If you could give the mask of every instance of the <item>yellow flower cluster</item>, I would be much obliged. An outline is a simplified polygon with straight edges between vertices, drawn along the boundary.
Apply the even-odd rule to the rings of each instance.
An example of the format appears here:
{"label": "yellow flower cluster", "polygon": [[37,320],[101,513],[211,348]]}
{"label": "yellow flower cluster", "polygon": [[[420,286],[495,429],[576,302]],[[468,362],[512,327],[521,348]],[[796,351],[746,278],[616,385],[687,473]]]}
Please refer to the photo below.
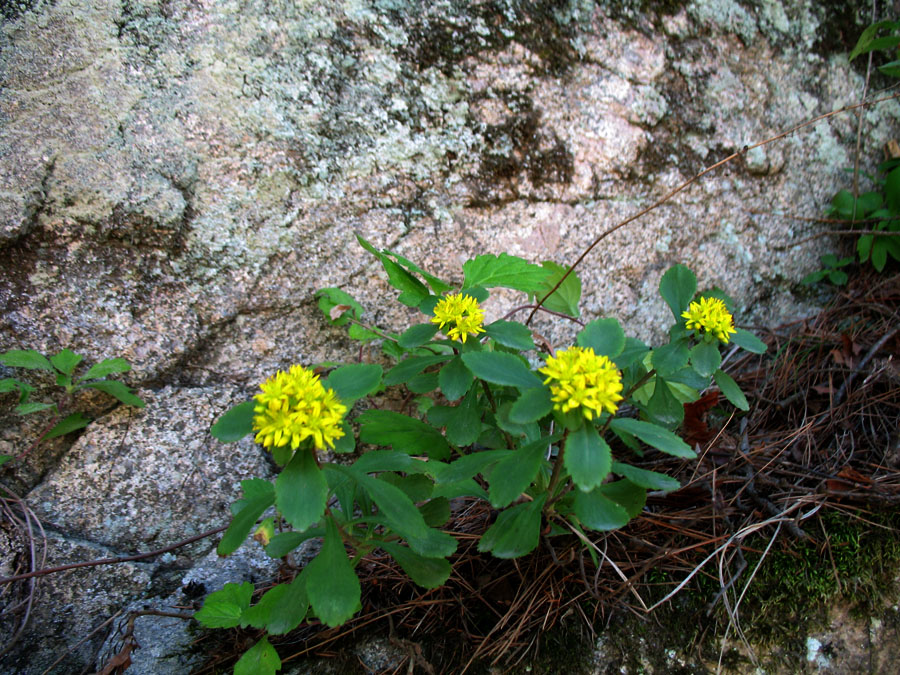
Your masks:
{"label": "yellow flower cluster", "polygon": [[619,394],[623,387],[620,373],[615,364],[606,357],[596,355],[592,349],[574,346],[569,349],[558,351],[555,357],[549,357],[546,361],[546,366],[537,371],[547,376],[543,384],[550,384],[554,408],[564,413],[579,407],[588,421],[605,410],[613,415],[623,397]]}
{"label": "yellow flower cluster", "polygon": [[702,330],[713,335],[725,344],[729,342],[731,334],[737,333],[733,323],[733,317],[728,311],[724,302],[719,298],[703,298],[698,302],[691,302],[688,310],[681,315],[687,320],[687,329]]}
{"label": "yellow flower cluster", "polygon": [[326,446],[334,448],[334,440],[345,436],[340,424],[347,409],[337,398],[333,390],[324,388],[316,374],[298,365],[293,365],[288,373],[279,371],[260,386],[262,393],[253,396],[257,403],[254,408],[253,429],[256,433],[255,441],[267,448],[286,446],[289,442],[294,451],[307,439],[311,438],[316,449],[325,450]]}
{"label": "yellow flower cluster", "polygon": [[465,343],[468,336],[475,336],[486,331],[482,326],[484,321],[484,312],[480,308],[476,299],[470,296],[457,293],[446,296],[437,303],[434,310],[434,316],[430,321],[438,325],[442,331],[447,324],[453,325],[445,334],[451,339]]}

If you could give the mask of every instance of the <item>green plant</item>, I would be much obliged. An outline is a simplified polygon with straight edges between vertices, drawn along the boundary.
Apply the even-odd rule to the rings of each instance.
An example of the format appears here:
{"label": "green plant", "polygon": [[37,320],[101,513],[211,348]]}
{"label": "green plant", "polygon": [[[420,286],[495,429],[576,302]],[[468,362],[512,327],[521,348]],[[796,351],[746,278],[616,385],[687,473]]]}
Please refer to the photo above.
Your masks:
{"label": "green plant", "polygon": [[[587,544],[589,531],[617,530],[642,511],[648,491],[668,492],[680,487],[676,479],[629,463],[629,456],[642,456],[646,446],[687,461],[696,455],[673,431],[683,420],[683,402],[697,400],[712,379],[728,400],[744,411],[750,408],[737,383],[721,369],[720,344],[732,343],[759,354],[767,348],[756,336],[733,326],[731,301],[717,288],[696,298],[696,276],[680,264],[664,274],[659,288],[674,317],[667,343],[655,349],[625,334],[616,318],[604,318],[584,323],[573,345],[539,358],[531,329],[510,317],[535,305],[523,305],[501,320],[485,325],[482,305],[497,286],[543,298],[562,280],[553,309],[576,319],[580,288],[578,278],[551,262],[539,266],[512,255],[481,255],[465,263],[459,290],[391,251],[377,249],[359,236],[360,244],[379,259],[402,304],[419,309],[425,320],[395,334],[363,323],[364,308],[350,295],[334,287],[318,292],[319,305],[328,323],[347,327],[351,337],[364,342],[382,340],[385,354],[399,362],[385,373],[378,364],[320,364],[315,371],[295,366],[268,379],[254,399],[230,409],[212,427],[214,437],[233,442],[252,433],[283,469],[274,484],[257,478],[242,481],[243,497],[232,505],[232,521],[217,549],[222,556],[237,550],[271,506],[276,510],[253,533],[271,557],[283,558],[309,539],[322,539],[321,549],[293,581],[275,586],[252,605],[252,584],[230,584],[210,595],[196,617],[206,627],[255,627],[276,635],[288,632],[312,615],[331,627],[347,622],[360,607],[360,584],[354,569],[365,555],[380,548],[391,556],[416,584],[429,589],[442,585],[450,575],[456,539],[440,529],[451,517],[451,498],[487,500],[500,513],[480,538],[478,549],[499,558],[516,558],[534,551],[542,536],[575,535]],[[357,447],[354,430],[346,417],[354,402],[387,387],[402,385],[419,397],[414,415],[372,408],[355,417],[361,443],[377,446],[349,464],[325,460],[318,452],[349,453]],[[265,636],[237,662],[235,673],[273,673],[281,666],[277,654]]]}
{"label": "green plant", "polygon": [[[110,375],[129,371],[132,367],[125,359],[119,358],[106,359],[92,366],[80,377],[75,378],[75,371],[84,358],[66,348],[49,358],[34,350],[13,350],[0,354],[0,364],[9,367],[37,371],[46,371],[55,375],[55,383],[62,390],[60,403],[53,401],[30,401],[36,387],[17,378],[7,378],[0,380],[0,393],[18,392],[19,400],[13,411],[19,414],[26,415],[50,410],[54,416],[47,430],[38,440],[55,438],[86,427],[92,420],[79,411],[63,415],[73,395],[83,389],[97,389],[128,405],[144,407],[145,403],[120,381],[106,379]],[[0,466],[13,458],[8,455],[0,455]]]}
{"label": "green plant", "polygon": [[809,285],[817,283],[827,278],[829,282],[835,285],[845,285],[848,280],[847,273],[840,268],[850,265],[853,261],[853,257],[847,257],[839,259],[833,254],[826,254],[820,257],[823,268],[807,275],[801,281],[802,284]]}
{"label": "green plant", "polygon": [[[860,229],[861,233],[857,240],[856,249],[861,264],[869,261],[879,273],[883,270],[889,257],[900,262],[900,173],[900,157],[887,160],[878,166],[876,176],[865,175],[874,183],[875,189],[859,194],[855,183],[854,190],[842,189],[834,197],[825,214],[849,222],[852,229]],[[862,54],[884,49],[895,50],[898,59],[878,67],[881,72],[890,77],[900,77],[900,22],[890,21],[880,21],[866,28],[849,56],[850,62]],[[846,283],[846,274],[835,269],[843,266],[844,259],[837,261],[836,256],[830,255],[836,261],[834,265],[824,262],[826,269],[815,272],[804,278],[803,283],[815,283],[826,278],[837,286]]]}

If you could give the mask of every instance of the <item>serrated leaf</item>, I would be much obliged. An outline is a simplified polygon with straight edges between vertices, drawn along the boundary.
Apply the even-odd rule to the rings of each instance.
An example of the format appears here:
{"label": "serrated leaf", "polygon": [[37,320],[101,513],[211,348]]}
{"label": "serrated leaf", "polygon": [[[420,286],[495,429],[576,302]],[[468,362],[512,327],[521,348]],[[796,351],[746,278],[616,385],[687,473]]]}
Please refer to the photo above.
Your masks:
{"label": "serrated leaf", "polygon": [[525,424],[539,420],[551,412],[553,405],[550,390],[544,386],[523,390],[520,396],[512,405],[509,412],[509,419],[516,424]]}
{"label": "serrated leaf", "polygon": [[86,427],[92,420],[86,417],[80,412],[76,412],[69,415],[58,423],[46,434],[45,438],[50,439],[58,437]]}
{"label": "serrated leaf", "polygon": [[253,416],[255,401],[247,401],[234,406],[221,416],[211,428],[210,432],[212,436],[224,442],[235,442],[252,433],[253,429]]}
{"label": "serrated leaf", "polygon": [[592,348],[596,354],[606,356],[613,361],[624,349],[626,341],[625,334],[618,321],[614,318],[605,318],[591,321],[579,332],[576,338],[576,342],[579,346]]}
{"label": "serrated leaf", "polygon": [[84,358],[80,355],[75,353],[68,349],[63,349],[55,355],[50,358],[51,364],[61,373],[70,377],[75,368]]}
{"label": "serrated leaf", "polygon": [[636,437],[645,443],[665,453],[678,457],[692,459],[696,458],[696,454],[687,443],[670,431],[654,424],[629,418],[614,418],[611,422],[611,427]]}
{"label": "serrated leaf", "polygon": [[325,477],[316,463],[312,450],[300,450],[295,452],[293,457],[277,478],[275,484],[276,508],[296,530],[302,532],[319,521],[324,513],[327,501],[328,487]]}
{"label": "serrated leaf", "polygon": [[495,508],[503,508],[507,506],[520,496],[532,483],[540,468],[550,443],[558,437],[542,439],[523,446],[514,451],[511,455],[499,461],[493,468],[488,477],[490,501]]}
{"label": "serrated leaf", "polygon": [[547,498],[547,494],[541,494],[533,501],[515,505],[501,512],[492,526],[483,534],[478,546],[479,552],[489,552],[497,558],[507,559],[520,557],[529,553],[537,547],[540,533],[542,508]]}
{"label": "serrated leaf", "polygon": [[617,366],[622,370],[624,370],[639,360],[643,358],[645,354],[649,351],[649,347],[639,340],[631,337],[626,337],[623,351],[617,356],[615,361]]}
{"label": "serrated leaf", "polygon": [[620,505],[602,494],[598,488],[589,492],[577,491],[573,503],[573,510],[583,526],[598,531],[610,531],[618,529],[627,524],[630,519],[626,510]]}
{"label": "serrated leaf", "polygon": [[389,283],[402,293],[397,298],[401,303],[411,307],[416,307],[430,294],[426,286],[408,271],[382,254],[381,263],[388,275]]}
{"label": "serrated leaf", "polygon": [[565,446],[563,462],[573,481],[578,488],[583,491],[589,491],[600,485],[610,473],[612,462],[611,450],[606,442],[599,434],[593,424],[587,423],[568,435]]}
{"label": "serrated leaf", "polygon": [[674,315],[676,322],[682,322],[681,313],[686,311],[696,291],[697,285],[696,277],[692,271],[684,265],[677,264],[668,269],[661,279],[659,289],[661,295]]}
{"label": "serrated leaf", "polygon": [[438,326],[431,323],[423,323],[412,326],[399,336],[398,340],[398,344],[405,349],[413,349],[426,343],[434,337],[438,330]]}
{"label": "serrated leaf", "polygon": [[385,386],[390,386],[406,382],[410,379],[430,366],[445,362],[454,357],[451,355],[436,355],[434,356],[411,356],[402,361],[384,375],[384,382]]}
{"label": "serrated leaf", "polygon": [[736,333],[731,336],[731,342],[744,349],[752,353],[761,354],[767,352],[767,345],[754,334],[746,330],[738,328]]}
{"label": "serrated leaf", "polygon": [[284,532],[275,535],[265,547],[265,551],[270,557],[275,559],[283,557],[293,551],[304,542],[310,539],[318,538],[324,536],[325,532],[324,527],[309,528],[304,532]]}
{"label": "serrated leaf", "polygon": [[332,518],[326,520],[326,532],[320,552],[306,567],[306,585],[308,599],[316,615],[322,622],[331,627],[337,627],[349,620],[361,607],[360,600],[361,590],[359,581],[347,556],[340,533]]}
{"label": "serrated leaf", "polygon": [[451,290],[451,286],[437,277],[429,273],[402,256],[392,251],[385,249],[382,255],[387,255],[391,256],[400,264],[412,273],[421,275],[436,294],[441,294]]}
{"label": "serrated leaf", "polygon": [[426,423],[391,411],[377,410],[368,410],[357,418],[361,427],[360,438],[362,442],[394,447],[394,449],[413,454],[426,454],[432,459],[443,459],[450,456],[450,449],[444,437],[438,430]]}
{"label": "serrated leaf", "polygon": [[450,407],[442,406],[435,406],[429,410],[428,418],[433,424],[437,415],[446,410],[441,425],[446,427],[446,437],[449,442],[458,447],[464,447],[470,445],[476,441],[481,431],[482,408],[478,405],[477,391],[472,389],[460,402],[457,406]]}
{"label": "serrated leaf", "polygon": [[131,389],[119,381],[103,380],[99,381],[86,383],[82,386],[93,388],[101,391],[115,398],[124,404],[133,406],[139,408],[145,407],[146,403],[141,399],[132,393]]}
{"label": "serrated leaf", "polygon": [[[544,302],[542,306],[550,310],[562,313],[577,318],[580,314],[578,306],[581,298],[582,288],[581,282],[576,273],[572,272],[565,279],[559,287]],[[541,266],[549,272],[542,284],[542,288],[534,294],[535,301],[541,300],[557,284],[569,268],[558,264],[552,261],[544,261]]]}
{"label": "serrated leaf", "polygon": [[86,380],[103,378],[109,375],[131,371],[131,364],[123,358],[117,357],[104,360],[94,365],[82,376],[76,381],[81,382]]}
{"label": "serrated leaf", "polygon": [[236,502],[238,509],[217,548],[217,553],[221,556],[228,555],[238,548],[246,539],[251,529],[258,519],[275,501],[275,494],[274,487],[270,482],[260,479],[248,479],[241,482],[244,498]]}
{"label": "serrated leaf", "polygon": [[678,490],[681,487],[679,481],[667,475],[653,471],[643,469],[619,462],[613,462],[612,467],[612,472],[630,480],[633,483],[643,488],[651,490],[657,490],[667,492]]}
{"label": "serrated leaf", "polygon": [[657,376],[655,380],[654,391],[646,406],[646,411],[653,421],[661,425],[672,428],[680,424],[684,418],[683,402],[676,396],[674,390],[675,384],[667,382],[663,377]]}
{"label": "serrated leaf", "polygon": [[443,366],[439,372],[438,382],[442,392],[447,399],[451,401],[457,400],[468,392],[474,380],[474,376],[470,370],[465,366],[460,357],[457,356]]}
{"label": "serrated leaf", "polygon": [[529,328],[517,322],[498,320],[485,327],[485,334],[500,344],[507,347],[521,351],[526,351],[535,347],[531,331]]}
{"label": "serrated leaf", "polygon": [[34,350],[10,350],[0,355],[0,363],[9,367],[17,367],[38,370],[54,371],[52,364],[42,355]]}
{"label": "serrated leaf", "polygon": [[276,651],[268,641],[265,636],[247,651],[235,665],[234,670],[234,675],[274,675],[281,667],[281,661]]}
{"label": "serrated leaf", "polygon": [[470,352],[462,355],[462,359],[468,369],[477,377],[490,383],[517,387],[521,389],[527,389],[541,386],[542,382],[528,367],[521,359],[514,355],[500,352]]}
{"label": "serrated leaf", "polygon": [[381,384],[383,371],[381,366],[376,364],[351,364],[342,366],[331,372],[323,385],[334,390],[339,400],[349,407],[353,402],[370,394],[377,390]]}
{"label": "serrated leaf", "polygon": [[[439,497],[433,497],[424,504],[418,507],[421,514],[424,520],[429,527],[440,527],[449,521],[451,514],[449,499],[440,495]],[[434,486],[432,483],[432,495]]]}
{"label": "serrated leaf", "polygon": [[464,279],[464,287],[480,286],[485,288],[504,287],[534,293],[541,289],[545,280],[549,276],[549,271],[537,265],[532,264],[521,258],[504,253],[497,256],[489,254],[479,256],[463,264]]}
{"label": "serrated leaf", "polygon": [[693,368],[702,377],[709,378],[720,366],[722,359],[717,343],[708,342],[704,340],[693,347],[690,351],[690,361]]}
{"label": "serrated leaf", "polygon": [[[358,320],[362,317],[364,310],[361,304],[356,301],[351,295],[336,287],[327,287],[319,290],[316,294],[317,304],[328,322],[335,326],[342,326],[348,323],[351,318]],[[346,307],[346,309],[337,309]]]}
{"label": "serrated leaf", "polygon": [[247,581],[241,584],[228,583],[220,590],[212,593],[205,599],[203,607],[194,614],[194,618],[207,628],[229,628],[239,626],[242,612],[249,607],[254,589],[253,585]]}
{"label": "serrated leaf", "polygon": [[713,376],[717,385],[728,400],[739,409],[745,411],[749,411],[749,404],[745,396],[737,384],[728,374],[719,369]]}
{"label": "serrated leaf", "polygon": [[449,562],[443,558],[426,558],[416,553],[408,548],[392,542],[383,542],[379,545],[393,558],[417,585],[429,589],[436,588],[443,585],[449,577],[451,570]]}

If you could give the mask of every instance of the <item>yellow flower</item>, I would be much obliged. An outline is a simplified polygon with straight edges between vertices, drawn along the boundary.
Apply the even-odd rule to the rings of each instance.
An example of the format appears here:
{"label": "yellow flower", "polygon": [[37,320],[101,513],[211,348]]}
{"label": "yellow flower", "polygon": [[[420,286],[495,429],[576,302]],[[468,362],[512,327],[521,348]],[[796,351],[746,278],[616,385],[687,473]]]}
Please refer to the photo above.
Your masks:
{"label": "yellow flower", "polygon": [[324,388],[316,374],[295,364],[288,373],[279,371],[260,386],[262,392],[253,397],[257,402],[254,408],[253,429],[257,432],[255,441],[267,448],[286,446],[289,442],[294,451],[308,438],[312,438],[313,446],[320,451],[329,447],[334,448],[334,440],[345,436],[340,424],[347,409],[337,398],[333,390]]}
{"label": "yellow flower", "polygon": [[574,346],[569,349],[558,351],[555,357],[549,357],[546,361],[546,366],[537,371],[547,376],[543,384],[550,384],[554,408],[564,413],[579,407],[589,421],[604,410],[612,414],[616,412],[619,402],[623,398],[620,394],[623,387],[620,373],[615,364],[606,357],[596,355],[592,349]]}
{"label": "yellow flower", "polygon": [[454,294],[444,297],[435,305],[434,316],[430,321],[438,325],[442,331],[447,324],[453,325],[446,334],[451,340],[458,340],[465,343],[468,336],[473,336],[486,331],[482,326],[484,319],[484,312],[480,308],[476,299],[468,295]]}
{"label": "yellow flower", "polygon": [[703,298],[698,302],[691,302],[688,310],[681,315],[687,320],[687,329],[702,330],[713,335],[725,344],[729,343],[730,335],[736,333],[733,322],[733,317],[728,311],[724,302],[719,298]]}

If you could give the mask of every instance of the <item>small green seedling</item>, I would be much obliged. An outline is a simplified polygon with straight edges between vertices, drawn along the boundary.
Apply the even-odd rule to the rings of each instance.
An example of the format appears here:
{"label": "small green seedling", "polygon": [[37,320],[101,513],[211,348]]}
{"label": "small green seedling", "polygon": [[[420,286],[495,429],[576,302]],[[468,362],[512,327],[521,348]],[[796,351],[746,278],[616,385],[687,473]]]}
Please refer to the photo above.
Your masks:
{"label": "small green seedling", "polygon": [[802,284],[809,285],[815,284],[827,278],[830,283],[839,286],[845,285],[848,280],[848,276],[846,272],[840,269],[849,265],[853,262],[853,257],[847,257],[839,259],[833,254],[827,254],[820,257],[823,268],[812,273],[804,277],[801,281]]}

